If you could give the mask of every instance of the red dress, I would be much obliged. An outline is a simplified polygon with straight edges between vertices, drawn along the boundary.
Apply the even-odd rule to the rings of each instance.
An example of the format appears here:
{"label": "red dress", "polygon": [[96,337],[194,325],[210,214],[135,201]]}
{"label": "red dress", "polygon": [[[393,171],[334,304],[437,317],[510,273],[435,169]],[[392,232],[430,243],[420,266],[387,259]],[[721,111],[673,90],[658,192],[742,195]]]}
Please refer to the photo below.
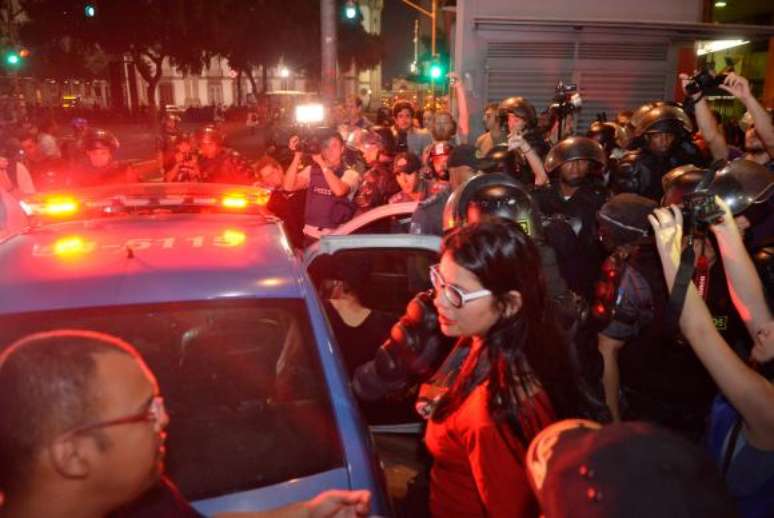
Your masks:
{"label": "red dress", "polygon": [[[476,387],[457,410],[440,423],[429,420],[424,441],[435,459],[431,473],[430,509],[433,518],[462,517],[470,518],[481,517],[523,517],[538,516],[539,510],[527,480],[524,465],[525,448],[512,433],[506,423],[500,423],[498,431],[487,408],[487,384],[483,383]],[[542,391],[532,396],[537,420],[545,426],[555,419],[548,396]]]}

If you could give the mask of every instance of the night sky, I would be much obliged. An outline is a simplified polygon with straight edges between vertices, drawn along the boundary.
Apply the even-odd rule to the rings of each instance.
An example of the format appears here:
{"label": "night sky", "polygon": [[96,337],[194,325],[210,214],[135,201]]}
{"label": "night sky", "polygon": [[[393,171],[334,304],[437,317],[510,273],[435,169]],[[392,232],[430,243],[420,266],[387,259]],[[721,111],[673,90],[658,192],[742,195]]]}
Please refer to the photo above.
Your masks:
{"label": "night sky", "polygon": [[382,21],[382,33],[384,37],[387,54],[384,60],[382,79],[384,85],[390,89],[393,77],[407,74],[409,70],[409,65],[413,58],[413,34],[414,20],[424,15],[397,0],[385,0]]}

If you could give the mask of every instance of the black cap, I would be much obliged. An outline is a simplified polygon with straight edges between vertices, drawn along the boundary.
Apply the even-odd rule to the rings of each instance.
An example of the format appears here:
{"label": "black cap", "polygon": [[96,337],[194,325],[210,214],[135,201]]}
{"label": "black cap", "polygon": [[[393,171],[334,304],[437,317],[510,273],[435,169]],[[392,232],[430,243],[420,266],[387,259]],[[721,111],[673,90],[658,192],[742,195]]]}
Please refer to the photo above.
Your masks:
{"label": "black cap", "polygon": [[634,518],[644,516],[679,518],[722,518],[737,516],[734,502],[726,490],[715,465],[703,450],[679,436],[650,424],[639,422],[618,423],[601,427],[596,423],[580,420],[567,420],[552,424],[534,438],[525,459],[529,479],[546,518],[567,518],[575,516],[590,518]]}
{"label": "black cap", "polygon": [[408,152],[401,152],[396,155],[393,164],[393,171],[396,175],[401,172],[408,173],[412,173],[418,171],[422,165],[420,159],[414,153]]}
{"label": "black cap", "polygon": [[448,165],[449,168],[463,166],[468,166],[475,170],[479,169],[480,165],[479,159],[477,158],[476,149],[474,146],[467,144],[463,144],[454,148],[449,156]]}

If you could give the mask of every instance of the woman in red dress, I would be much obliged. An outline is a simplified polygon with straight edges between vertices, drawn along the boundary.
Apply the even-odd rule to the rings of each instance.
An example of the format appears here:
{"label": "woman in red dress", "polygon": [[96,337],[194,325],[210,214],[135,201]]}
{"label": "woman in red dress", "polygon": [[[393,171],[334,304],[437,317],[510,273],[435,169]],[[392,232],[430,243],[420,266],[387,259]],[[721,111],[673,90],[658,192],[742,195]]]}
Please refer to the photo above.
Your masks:
{"label": "woman in red dress", "polygon": [[565,340],[560,336],[547,308],[547,298],[537,248],[515,222],[498,220],[464,227],[445,238],[441,263],[430,268],[441,329],[445,335],[460,337],[454,349],[429,384],[422,386],[417,408],[429,421],[424,440],[434,459],[431,475],[430,511],[433,517],[522,517],[538,515],[537,505],[529,487],[524,466],[524,455],[531,438],[557,418],[574,414],[578,398]]}

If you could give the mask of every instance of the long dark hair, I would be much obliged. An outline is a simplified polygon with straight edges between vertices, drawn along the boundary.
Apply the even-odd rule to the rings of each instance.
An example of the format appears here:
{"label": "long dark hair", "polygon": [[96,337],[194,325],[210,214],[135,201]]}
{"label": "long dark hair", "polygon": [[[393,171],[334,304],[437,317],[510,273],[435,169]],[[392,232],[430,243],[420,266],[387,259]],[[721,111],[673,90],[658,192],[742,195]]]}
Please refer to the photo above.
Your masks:
{"label": "long dark hair", "polygon": [[[455,263],[475,274],[483,286],[492,292],[496,303],[502,312],[501,316],[484,337],[485,344],[466,365],[451,388],[440,401],[433,415],[433,421],[442,421],[461,405],[476,386],[488,380],[487,407],[495,422],[508,422],[516,436],[525,444],[548,423],[541,423],[534,400],[524,396],[530,394],[530,386],[538,385],[546,391],[558,418],[576,415],[579,399],[576,381],[570,360],[566,341],[562,338],[549,307],[539,253],[534,244],[517,223],[502,218],[461,227],[444,239],[443,254],[450,254]],[[515,315],[505,316],[510,290],[521,292],[522,306]]]}

